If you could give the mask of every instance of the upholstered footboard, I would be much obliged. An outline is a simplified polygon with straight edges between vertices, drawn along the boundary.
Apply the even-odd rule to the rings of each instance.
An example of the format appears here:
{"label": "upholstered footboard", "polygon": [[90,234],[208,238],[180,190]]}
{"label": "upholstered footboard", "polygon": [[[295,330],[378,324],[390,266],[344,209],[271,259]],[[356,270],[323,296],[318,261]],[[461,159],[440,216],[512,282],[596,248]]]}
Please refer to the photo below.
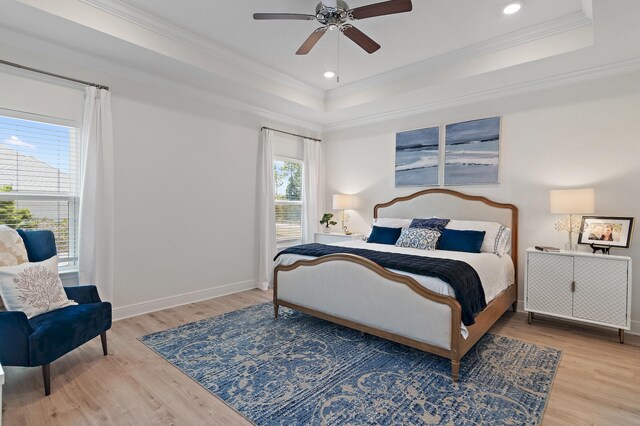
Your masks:
{"label": "upholstered footboard", "polygon": [[391,272],[364,258],[347,254],[336,254],[309,260],[301,260],[286,266],[278,265],[275,270],[274,287],[274,305],[276,318],[278,314],[278,306],[285,306],[371,334],[450,358],[452,362],[452,376],[456,381],[460,356],[459,350],[461,335],[461,307],[454,298],[435,293],[423,287],[410,277]]}

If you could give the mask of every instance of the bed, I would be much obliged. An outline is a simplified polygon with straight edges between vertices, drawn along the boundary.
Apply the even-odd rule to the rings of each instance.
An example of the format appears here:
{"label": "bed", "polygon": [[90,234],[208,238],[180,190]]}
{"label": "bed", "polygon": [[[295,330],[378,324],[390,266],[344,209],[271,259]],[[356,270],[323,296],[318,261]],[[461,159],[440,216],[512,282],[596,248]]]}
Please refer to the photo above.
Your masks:
{"label": "bed", "polygon": [[[292,255],[279,256],[274,271],[274,314],[277,319],[280,305],[361,331],[451,359],[452,380],[458,381],[460,360],[502,315],[510,306],[515,312],[517,295],[517,263],[510,260],[517,259],[518,209],[515,205],[496,202],[481,196],[468,195],[452,190],[438,188],[425,190],[376,205],[373,212],[374,220],[389,218],[418,218],[437,217],[464,220],[495,222],[511,229],[510,243],[503,257],[487,252],[484,257],[456,252],[430,252],[428,256],[462,260],[478,271],[487,299],[486,307],[473,317],[473,324],[466,326],[462,323],[462,308],[449,285],[434,278],[429,279],[410,273],[387,269],[364,257],[347,253],[339,253],[316,257]],[[341,244],[345,249],[379,245],[356,241]],[[373,250],[396,251],[413,255],[418,253],[389,247],[366,247]],[[489,268],[490,262],[497,266]]]}

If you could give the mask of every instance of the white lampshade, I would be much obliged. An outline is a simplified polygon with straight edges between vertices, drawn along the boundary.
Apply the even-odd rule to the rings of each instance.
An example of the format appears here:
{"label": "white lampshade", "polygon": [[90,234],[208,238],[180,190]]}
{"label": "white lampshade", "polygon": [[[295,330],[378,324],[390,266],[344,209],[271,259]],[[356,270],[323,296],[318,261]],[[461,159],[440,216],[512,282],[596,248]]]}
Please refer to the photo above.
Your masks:
{"label": "white lampshade", "polygon": [[585,188],[583,189],[553,190],[550,191],[550,214],[590,214],[595,212],[595,192],[593,188]]}
{"label": "white lampshade", "polygon": [[341,194],[333,194],[333,210],[346,210],[353,209],[353,195]]}

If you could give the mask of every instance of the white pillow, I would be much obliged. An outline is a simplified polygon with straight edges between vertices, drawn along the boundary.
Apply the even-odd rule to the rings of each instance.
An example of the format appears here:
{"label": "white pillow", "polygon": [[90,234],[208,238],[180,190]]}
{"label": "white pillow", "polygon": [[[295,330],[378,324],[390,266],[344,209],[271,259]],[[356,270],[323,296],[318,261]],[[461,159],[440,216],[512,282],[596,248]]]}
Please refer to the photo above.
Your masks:
{"label": "white pillow", "polygon": [[378,218],[373,220],[373,225],[380,227],[397,228],[409,228],[409,227],[413,219],[393,218]]}
{"label": "white pillow", "polygon": [[504,237],[500,239],[502,243],[500,249],[499,247],[500,256],[504,255],[502,254],[510,253],[511,247],[511,230],[510,228],[506,228],[504,232]]}
{"label": "white pillow", "polygon": [[[0,225],[0,267],[17,265],[28,262],[28,255],[23,241],[17,231],[5,225]],[[0,311],[4,311],[5,308],[3,304],[2,297],[0,297]]]}
{"label": "white pillow", "polygon": [[42,262],[24,263],[20,265],[0,267],[0,291],[7,310],[12,311],[22,311],[30,318],[51,311],[72,305],[77,305],[77,303],[68,299],[58,273],[58,257],[54,256]]}
{"label": "white pillow", "polygon": [[446,226],[447,229],[460,230],[470,230],[485,231],[486,233],[481,246],[481,252],[488,253],[493,253],[499,256],[502,256],[509,251],[510,247],[509,243],[510,241],[511,230],[505,226],[495,222],[475,221],[465,221],[452,219]]}

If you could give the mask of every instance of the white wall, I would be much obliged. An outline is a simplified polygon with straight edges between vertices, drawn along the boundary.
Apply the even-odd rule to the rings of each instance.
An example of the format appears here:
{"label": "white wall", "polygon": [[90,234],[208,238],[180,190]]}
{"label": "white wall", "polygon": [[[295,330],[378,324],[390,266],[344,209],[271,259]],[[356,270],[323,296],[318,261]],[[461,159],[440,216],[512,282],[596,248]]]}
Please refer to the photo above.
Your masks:
{"label": "white wall", "polygon": [[[376,123],[362,128],[339,131],[325,136],[324,151],[326,162],[326,193],[358,193],[358,210],[351,215],[350,227],[356,231],[366,231],[371,224],[373,205],[423,188],[408,188],[398,189],[394,188],[395,132],[502,114],[500,185],[451,187],[459,191],[486,196],[497,201],[514,203],[520,210],[519,271],[520,301],[522,297],[524,249],[534,245],[552,245],[563,247],[568,234],[555,231],[552,224],[559,217],[549,214],[549,190],[553,188],[594,187],[596,192],[596,215],[633,216],[640,221],[640,200],[638,189],[640,181],[640,119],[640,92],[636,84],[629,86],[629,94],[603,94],[603,88],[595,84],[589,86],[555,90],[531,96],[489,102],[383,123]],[[632,319],[634,332],[640,332],[640,273],[635,272],[633,284]],[[612,253],[632,256],[635,266],[640,269],[640,242],[636,225],[630,250],[616,249]]]}
{"label": "white wall", "polygon": [[[2,45],[8,59],[25,64],[111,85],[115,150],[115,275],[114,303],[117,316],[130,315],[253,286],[257,270],[257,212],[256,199],[259,129],[262,124],[282,128],[282,124],[171,92],[152,88],[144,83],[35,53]],[[596,189],[597,214],[640,216],[636,185],[640,180],[639,156],[640,77],[632,74],[615,78],[628,80],[628,93],[613,92],[607,84],[591,82],[520,97],[507,98],[324,134],[323,151],[326,161],[326,205],[330,206],[332,193],[359,193],[359,206],[349,225],[355,231],[367,230],[374,204],[415,190],[394,188],[394,132],[502,114],[501,185],[494,186],[457,188],[519,205],[521,226],[520,251],[533,244],[563,245],[566,236],[553,230],[554,216],[548,214],[548,189],[553,188],[591,186]],[[28,83],[18,88],[1,77],[7,73],[0,69],[0,103],[31,97],[53,116],[79,120],[75,102],[59,103],[59,94],[43,91],[41,79],[25,72]],[[633,318],[637,328],[640,317],[640,274],[634,274]],[[631,250],[616,250],[631,255],[638,265],[640,250],[636,226]],[[56,80],[45,80],[68,91],[72,86]],[[82,103],[81,90],[73,85],[74,96]],[[295,132],[310,133],[300,129],[284,128]]]}
{"label": "white wall", "polygon": [[218,291],[227,292],[254,287],[257,273],[257,209],[256,200],[259,118],[226,111],[175,95],[158,93],[132,88],[123,93],[114,89],[112,105],[113,111],[115,151],[115,307],[121,307],[188,293],[207,291],[202,297],[217,295]]}
{"label": "white wall", "polygon": [[[105,84],[111,86],[115,153],[115,226],[114,317],[120,318],[254,287],[257,279],[258,255],[257,246],[257,175],[259,130],[262,125],[299,131],[251,114],[232,110],[180,94],[151,87],[139,82],[20,50],[15,61]],[[25,72],[2,68],[0,72],[0,107],[23,110],[80,122],[82,113],[83,87]]]}

